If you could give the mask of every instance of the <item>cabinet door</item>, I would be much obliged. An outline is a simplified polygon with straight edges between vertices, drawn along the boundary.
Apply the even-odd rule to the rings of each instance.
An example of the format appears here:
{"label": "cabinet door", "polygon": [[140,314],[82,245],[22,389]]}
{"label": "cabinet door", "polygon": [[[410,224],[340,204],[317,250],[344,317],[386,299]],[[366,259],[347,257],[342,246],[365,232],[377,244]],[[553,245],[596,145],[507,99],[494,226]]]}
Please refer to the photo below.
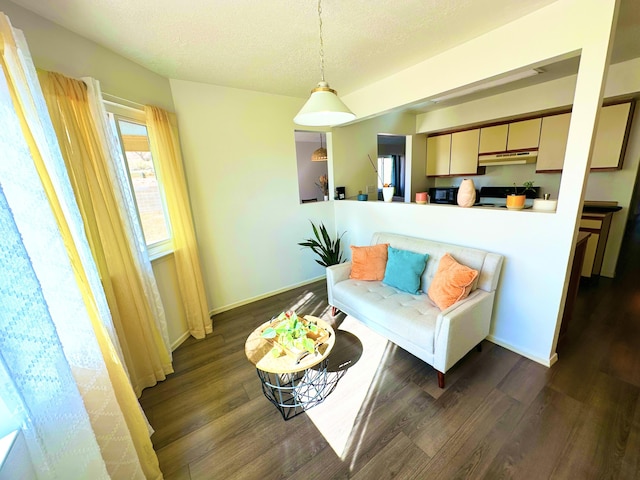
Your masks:
{"label": "cabinet door", "polygon": [[595,233],[592,233],[588,240],[584,259],[581,274],[581,276],[586,277],[591,277],[592,275],[596,253],[597,248],[599,240],[599,234]]}
{"label": "cabinet door", "polygon": [[451,137],[451,158],[449,171],[451,175],[473,175],[477,174],[478,168],[478,152],[480,133],[480,129],[471,130],[453,133]]}
{"label": "cabinet door", "polygon": [[542,122],[538,154],[536,166],[536,172],[551,171],[557,171],[562,170],[566,150],[571,113],[543,117]]}
{"label": "cabinet door", "polygon": [[451,148],[451,134],[443,135],[428,137],[427,142],[427,151],[426,174],[428,176],[434,176],[449,175],[450,156]]}
{"label": "cabinet door", "polygon": [[630,111],[631,103],[622,103],[624,104],[610,105],[601,109],[598,123],[595,135],[595,141],[591,164],[591,169],[604,168],[619,168],[622,164],[622,149],[629,115]]}
{"label": "cabinet door", "polygon": [[507,150],[516,150],[537,148],[539,144],[541,125],[541,118],[536,118],[534,119],[510,123],[509,126],[507,146]]}
{"label": "cabinet door", "polygon": [[503,124],[490,127],[480,128],[480,134],[479,153],[482,154],[486,153],[501,152],[506,151],[508,128],[508,124]]}

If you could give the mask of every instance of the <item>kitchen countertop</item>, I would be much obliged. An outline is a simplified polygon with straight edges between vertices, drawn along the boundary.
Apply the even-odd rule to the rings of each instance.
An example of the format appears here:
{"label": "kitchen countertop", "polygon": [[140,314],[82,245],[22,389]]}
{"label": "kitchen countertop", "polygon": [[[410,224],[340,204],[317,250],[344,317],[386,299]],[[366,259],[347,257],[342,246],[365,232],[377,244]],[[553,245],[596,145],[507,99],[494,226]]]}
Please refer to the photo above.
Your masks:
{"label": "kitchen countertop", "polygon": [[600,213],[615,212],[619,211],[623,208],[617,205],[618,201],[593,201],[585,200],[583,207],[583,212],[594,213]]}

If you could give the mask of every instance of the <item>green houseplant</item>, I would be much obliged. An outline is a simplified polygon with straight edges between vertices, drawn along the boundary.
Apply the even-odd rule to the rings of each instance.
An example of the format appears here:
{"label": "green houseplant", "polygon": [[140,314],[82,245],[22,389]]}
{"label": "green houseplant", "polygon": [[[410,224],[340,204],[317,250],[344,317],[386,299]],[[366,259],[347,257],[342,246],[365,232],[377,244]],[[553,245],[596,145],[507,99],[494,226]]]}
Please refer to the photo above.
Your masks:
{"label": "green houseplant", "polygon": [[263,331],[261,335],[264,338],[269,340],[274,344],[271,353],[274,357],[279,357],[283,352],[297,360],[309,353],[313,354],[317,346],[325,341],[328,337],[328,332],[316,324],[298,316],[293,310],[287,312],[283,312],[268,325]]}
{"label": "green houseplant", "polygon": [[518,188],[514,182],[514,193],[511,195],[525,195],[527,191],[534,191],[533,186],[534,182],[532,181],[527,181],[523,182],[523,188],[521,192],[518,191]]}
{"label": "green houseplant", "polygon": [[321,222],[318,228],[312,221],[311,224],[315,238],[310,238],[297,244],[303,247],[311,248],[313,252],[317,254],[319,258],[315,261],[321,265],[326,267],[344,262],[343,255],[341,249],[341,239],[344,233],[339,236],[336,240],[332,240],[325,226]]}
{"label": "green houseplant", "polygon": [[533,181],[526,181],[523,183],[523,187],[520,192],[514,182],[514,193],[507,195],[506,200],[506,207],[509,209],[518,210],[524,208],[526,197],[526,191],[533,191]]}

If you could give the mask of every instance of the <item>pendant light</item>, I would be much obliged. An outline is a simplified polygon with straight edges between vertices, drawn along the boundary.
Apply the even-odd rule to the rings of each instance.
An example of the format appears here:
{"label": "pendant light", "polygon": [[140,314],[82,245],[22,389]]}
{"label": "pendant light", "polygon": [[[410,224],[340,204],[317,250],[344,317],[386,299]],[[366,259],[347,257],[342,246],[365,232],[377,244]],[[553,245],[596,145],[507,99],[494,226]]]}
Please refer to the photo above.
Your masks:
{"label": "pendant light", "polygon": [[342,101],[338,97],[336,91],[330,88],[324,77],[324,58],[322,28],[321,5],[321,0],[318,0],[318,10],[320,33],[320,54],[321,80],[316,87],[311,92],[311,96],[293,120],[296,124],[308,126],[333,126],[342,124],[357,118]]}
{"label": "pendant light", "polygon": [[327,161],[327,152],[326,148],[323,147],[322,140],[322,134],[320,134],[320,142],[321,146],[313,152],[311,156],[311,160],[314,162]]}

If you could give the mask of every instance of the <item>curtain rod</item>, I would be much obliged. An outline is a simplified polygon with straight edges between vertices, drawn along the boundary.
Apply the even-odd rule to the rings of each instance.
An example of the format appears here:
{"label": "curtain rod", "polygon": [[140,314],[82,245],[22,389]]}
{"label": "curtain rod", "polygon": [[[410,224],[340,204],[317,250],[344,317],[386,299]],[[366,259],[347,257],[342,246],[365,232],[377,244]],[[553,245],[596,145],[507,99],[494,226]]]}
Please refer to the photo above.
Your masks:
{"label": "curtain rod", "polygon": [[144,110],[144,105],[118,96],[103,92],[103,99],[109,102],[119,104],[119,105],[138,110]]}

